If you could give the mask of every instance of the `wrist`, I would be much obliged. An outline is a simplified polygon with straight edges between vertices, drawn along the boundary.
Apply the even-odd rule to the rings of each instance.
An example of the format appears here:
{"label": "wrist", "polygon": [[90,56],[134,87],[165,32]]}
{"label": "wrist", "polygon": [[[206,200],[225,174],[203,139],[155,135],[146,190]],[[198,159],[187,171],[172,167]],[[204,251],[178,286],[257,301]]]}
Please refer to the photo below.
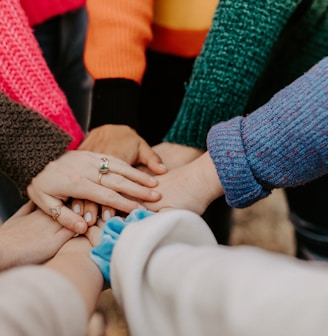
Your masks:
{"label": "wrist", "polygon": [[198,158],[195,162],[197,162],[199,169],[197,169],[198,174],[200,174],[201,184],[204,191],[204,196],[208,201],[210,203],[224,194],[224,191],[219,177],[217,173],[216,168],[208,152],[206,152]]}
{"label": "wrist", "polygon": [[10,249],[11,244],[10,243],[10,237],[7,237],[4,232],[1,232],[4,230],[0,230],[0,272],[11,268],[15,266],[16,266],[15,261],[17,262],[18,261],[14,254]]}
{"label": "wrist", "polygon": [[47,263],[46,267],[52,269],[60,274],[73,284],[80,294],[84,301],[90,317],[94,310],[100,293],[103,287],[103,278],[99,268],[92,260],[90,256],[91,246],[90,242],[84,237],[79,237],[72,239],[64,245],[62,249],[58,252],[56,256]]}

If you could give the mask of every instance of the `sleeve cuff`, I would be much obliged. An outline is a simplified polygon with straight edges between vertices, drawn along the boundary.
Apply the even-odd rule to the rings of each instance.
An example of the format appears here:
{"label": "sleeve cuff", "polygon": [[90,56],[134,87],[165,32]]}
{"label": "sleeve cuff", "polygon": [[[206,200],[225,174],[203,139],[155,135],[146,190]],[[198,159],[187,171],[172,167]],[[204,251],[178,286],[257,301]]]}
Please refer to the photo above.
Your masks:
{"label": "sleeve cuff", "polygon": [[211,128],[207,138],[207,142],[209,153],[216,167],[217,172],[220,178],[221,183],[224,190],[227,203],[232,207],[237,208],[243,208],[251,205],[257,201],[268,196],[272,190],[264,190],[262,186],[255,177],[248,162],[247,157],[241,136],[241,127],[243,117],[236,117],[227,122],[223,122]]}
{"label": "sleeve cuff", "polygon": [[140,87],[138,83],[132,80],[121,78],[112,78],[110,79],[102,79],[96,80],[93,89],[92,106],[90,124],[90,129],[101,126],[105,124],[122,124],[127,125],[137,130],[138,123],[137,120],[137,113],[139,98]]}
{"label": "sleeve cuff", "polygon": [[0,145],[1,149],[0,156],[0,171],[9,177],[15,184],[20,191],[22,197],[26,197],[26,188],[33,178],[51,161],[56,159],[66,152],[68,146],[72,140],[69,134],[47,119],[32,110],[12,101],[3,95],[0,102],[0,113],[2,117],[0,124]]}

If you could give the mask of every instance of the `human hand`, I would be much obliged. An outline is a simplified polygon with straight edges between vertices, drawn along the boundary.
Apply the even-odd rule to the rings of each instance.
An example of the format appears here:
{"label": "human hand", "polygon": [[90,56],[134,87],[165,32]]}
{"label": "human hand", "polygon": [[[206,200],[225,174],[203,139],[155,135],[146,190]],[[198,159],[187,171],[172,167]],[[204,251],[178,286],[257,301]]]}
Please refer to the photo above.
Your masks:
{"label": "human hand", "polygon": [[155,212],[169,208],[178,208],[190,210],[200,215],[204,213],[209,204],[215,199],[223,195],[223,191],[220,180],[218,176],[214,165],[207,151],[197,159],[183,166],[171,170],[167,173],[156,177],[158,179],[159,183],[155,190],[160,192],[162,196],[160,200],[154,203],[144,202],[143,205],[148,209]]}
{"label": "human hand", "polygon": [[107,155],[109,162],[109,174],[99,174],[98,170],[102,159],[105,155],[84,151],[71,151],[66,153],[56,160],[49,163],[37,176],[33,178],[27,189],[28,197],[45,212],[50,215],[58,214],[57,221],[65,227],[77,233],[84,233],[88,226],[85,220],[79,215],[63,204],[70,198],[89,200],[101,205],[105,205],[119,210],[128,213],[137,208],[140,208],[140,204],[135,199],[142,200],[146,200],[150,202],[156,201],[161,197],[159,193],[151,189],[156,186],[158,182],[152,177],[132,167],[127,163],[112,156]]}
{"label": "human hand", "polygon": [[72,201],[70,207],[73,211],[81,216],[83,216],[84,219],[87,223],[89,227],[94,225],[98,218],[98,214],[104,222],[105,221],[116,215],[116,211],[117,210],[112,207],[97,204],[97,203],[87,200],[76,199],[72,199]]}
{"label": "human hand", "polygon": [[74,233],[66,229],[41,210],[35,210],[35,205],[30,201],[19,209],[16,213],[0,226],[0,255],[0,270],[2,270],[17,266],[28,264],[37,264],[42,263],[54,256],[67,240],[73,237]]}
{"label": "human hand", "polygon": [[112,155],[132,165],[145,165],[153,174],[164,174],[167,170],[166,168],[162,163],[161,159],[151,148],[142,137],[139,136],[135,130],[125,125],[118,125],[108,124],[92,129],[80,146],[79,149],[84,150]]}
{"label": "human hand", "polygon": [[153,151],[158,154],[167,168],[170,169],[178,167],[186,164],[192,161],[201,156],[205,152],[199,149],[179,144],[163,142],[159,144],[152,147]]}

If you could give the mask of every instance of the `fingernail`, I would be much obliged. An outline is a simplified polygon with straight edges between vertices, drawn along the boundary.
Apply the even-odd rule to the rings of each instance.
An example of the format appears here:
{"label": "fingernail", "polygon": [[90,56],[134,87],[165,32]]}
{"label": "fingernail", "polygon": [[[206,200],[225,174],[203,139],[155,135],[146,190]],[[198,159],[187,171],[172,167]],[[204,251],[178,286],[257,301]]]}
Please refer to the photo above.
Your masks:
{"label": "fingernail", "polygon": [[75,204],[73,207],[73,211],[76,213],[80,213],[81,209],[79,204]]}
{"label": "fingernail", "polygon": [[158,192],[154,190],[152,190],[151,193],[151,197],[154,198],[158,198],[158,196],[162,195]]}
{"label": "fingernail", "polygon": [[156,178],[152,177],[149,178],[150,182],[157,183],[158,181]]}
{"label": "fingernail", "polygon": [[76,225],[76,232],[80,234],[84,233],[86,229],[86,225],[82,222],[77,222]]}
{"label": "fingernail", "polygon": [[87,212],[84,216],[85,221],[88,223],[92,220],[92,214],[89,212]]}
{"label": "fingernail", "polygon": [[111,217],[111,212],[109,210],[105,210],[103,214],[103,218],[104,216],[103,220],[106,221],[110,219]]}
{"label": "fingernail", "polygon": [[164,164],[160,164],[160,167],[163,169],[167,170],[167,168]]}

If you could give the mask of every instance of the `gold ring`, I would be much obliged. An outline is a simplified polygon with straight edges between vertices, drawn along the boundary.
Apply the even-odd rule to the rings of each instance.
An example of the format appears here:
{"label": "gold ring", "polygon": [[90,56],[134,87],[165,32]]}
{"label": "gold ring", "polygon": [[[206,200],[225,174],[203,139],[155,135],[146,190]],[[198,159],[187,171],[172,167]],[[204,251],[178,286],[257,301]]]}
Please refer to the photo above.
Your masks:
{"label": "gold ring", "polygon": [[101,184],[101,182],[102,176],[105,174],[101,173],[98,175],[98,184],[102,185]]}
{"label": "gold ring", "polygon": [[99,170],[99,174],[107,174],[109,171],[109,160],[106,158],[101,158],[100,166],[98,172]]}
{"label": "gold ring", "polygon": [[50,209],[52,218],[53,218],[53,220],[57,221],[58,218],[61,214],[61,209],[63,206],[63,204],[60,204],[55,207]]}

